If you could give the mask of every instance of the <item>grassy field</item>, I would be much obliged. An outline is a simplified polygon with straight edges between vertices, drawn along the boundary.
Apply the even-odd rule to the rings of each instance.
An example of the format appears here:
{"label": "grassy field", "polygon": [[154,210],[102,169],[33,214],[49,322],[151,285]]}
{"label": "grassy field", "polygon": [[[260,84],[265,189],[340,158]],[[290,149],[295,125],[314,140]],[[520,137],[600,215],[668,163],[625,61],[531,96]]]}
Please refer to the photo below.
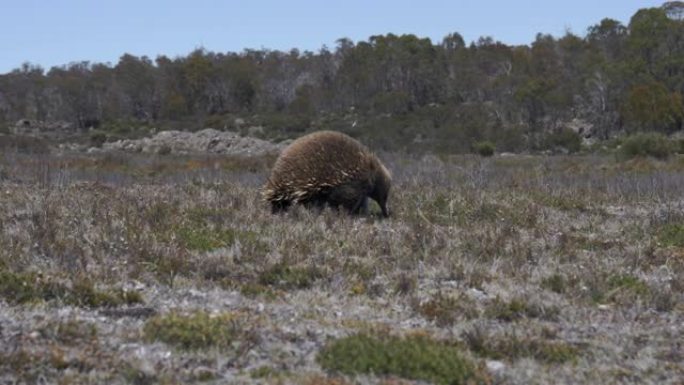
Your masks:
{"label": "grassy field", "polygon": [[257,194],[274,158],[178,157],[106,154],[86,155],[30,155],[0,153],[0,383],[123,384],[249,383],[331,385],[358,384],[575,384],[683,384],[684,368],[684,159],[618,161],[611,157],[412,157],[387,154],[382,157],[395,176],[389,204],[392,218],[352,217],[327,210],[319,213],[297,208],[284,215],[273,216]]}

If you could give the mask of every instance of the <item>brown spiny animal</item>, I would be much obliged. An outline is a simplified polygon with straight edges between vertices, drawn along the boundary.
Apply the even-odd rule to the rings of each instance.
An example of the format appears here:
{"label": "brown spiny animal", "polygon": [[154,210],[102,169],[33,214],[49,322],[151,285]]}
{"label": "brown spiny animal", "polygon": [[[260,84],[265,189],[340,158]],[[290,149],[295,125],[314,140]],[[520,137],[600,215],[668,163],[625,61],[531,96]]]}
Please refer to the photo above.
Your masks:
{"label": "brown spiny animal", "polygon": [[271,203],[273,212],[278,212],[286,209],[293,204],[320,206],[328,205],[335,208],[343,207],[351,213],[367,212],[367,197],[371,198],[379,204],[383,216],[388,217],[387,200],[391,182],[391,175],[380,160],[363,145],[354,139],[342,133],[330,131],[319,131],[304,136],[294,141],[284,150],[276,161],[269,178],[262,192],[264,199]]}

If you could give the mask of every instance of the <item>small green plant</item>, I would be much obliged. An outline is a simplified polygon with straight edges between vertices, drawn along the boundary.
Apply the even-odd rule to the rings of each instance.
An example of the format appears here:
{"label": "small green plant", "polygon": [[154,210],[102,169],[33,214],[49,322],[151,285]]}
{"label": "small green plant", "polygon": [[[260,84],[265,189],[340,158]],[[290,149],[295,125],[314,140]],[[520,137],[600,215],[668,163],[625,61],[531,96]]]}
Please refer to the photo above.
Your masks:
{"label": "small green plant", "polygon": [[223,247],[227,247],[233,244],[235,240],[235,233],[232,229],[222,230],[214,230],[208,227],[201,227],[185,226],[178,229],[177,234],[179,241],[188,249],[203,252],[209,251]]}
{"label": "small green plant", "polygon": [[646,296],[649,292],[649,288],[643,281],[636,277],[631,275],[613,275],[608,280],[608,285],[609,291],[606,293],[604,298],[609,300],[614,298],[619,292],[629,292],[637,296]]}
{"label": "small green plant", "polygon": [[280,371],[273,368],[269,366],[261,366],[257,368],[250,371],[250,377],[254,379],[266,378],[273,377],[280,373]]}
{"label": "small green plant", "polygon": [[650,296],[651,292],[647,284],[635,276],[628,274],[615,274],[611,275],[601,274],[595,277],[590,281],[585,283],[589,288],[589,293],[593,302],[598,303],[632,304],[636,299],[646,299]]}
{"label": "small green plant", "polygon": [[487,157],[493,156],[495,152],[495,144],[489,141],[480,141],[482,142],[477,142],[473,145],[473,149],[475,153],[479,154],[480,156]]}
{"label": "small green plant", "polygon": [[300,289],[305,289],[311,287],[316,279],[322,278],[323,274],[320,270],[314,267],[303,267],[289,266],[282,262],[276,264],[265,270],[258,276],[258,282],[263,285],[275,287],[283,290]]}
{"label": "small green plant", "polygon": [[234,341],[238,339],[242,332],[242,328],[237,315],[233,313],[211,314],[201,310],[191,314],[185,315],[173,312],[163,315],[156,316],[148,320],[142,328],[146,341],[159,341],[187,350],[194,350],[211,347],[222,349],[229,348]]}
{"label": "small green plant", "polygon": [[644,157],[649,156],[658,159],[668,159],[674,150],[674,147],[667,137],[658,133],[651,132],[649,133],[640,133],[629,136],[623,142],[619,150],[619,157],[624,160],[639,157]]}
{"label": "small green plant", "polygon": [[398,337],[392,336],[376,337],[365,334],[357,334],[329,342],[320,352],[317,357],[317,361],[325,370],[343,373],[348,375],[363,374],[373,374],[383,376],[396,376],[413,380],[422,380],[438,384],[486,383],[486,378],[471,361],[466,358],[458,346],[444,342],[437,341],[426,336],[419,335],[407,337]]}
{"label": "small green plant", "polygon": [[674,223],[670,224],[667,224],[663,226],[658,230],[657,234],[657,238],[660,244],[664,246],[684,247],[684,224]]}
{"label": "small green plant", "polygon": [[553,275],[543,279],[541,282],[541,287],[552,291],[559,294],[563,294],[566,290],[567,286],[567,280],[563,275],[559,274],[553,274]]}

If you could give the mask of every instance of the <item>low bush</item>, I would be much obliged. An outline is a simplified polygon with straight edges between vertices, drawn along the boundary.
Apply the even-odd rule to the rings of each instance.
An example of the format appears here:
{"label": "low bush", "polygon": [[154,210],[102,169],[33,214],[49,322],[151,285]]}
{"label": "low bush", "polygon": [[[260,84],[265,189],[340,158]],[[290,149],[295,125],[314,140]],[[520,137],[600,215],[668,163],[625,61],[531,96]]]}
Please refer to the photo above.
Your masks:
{"label": "low bush", "polygon": [[625,138],[618,152],[620,158],[625,160],[637,157],[644,157],[649,156],[658,159],[666,159],[670,157],[674,151],[674,147],[667,137],[661,134],[652,132],[650,133],[638,133]]}
{"label": "low bush", "polygon": [[357,334],[351,336],[335,340],[326,345],[318,355],[317,360],[325,370],[343,373],[348,375],[361,374],[367,374],[396,376],[413,380],[422,380],[437,384],[464,384],[487,383],[486,377],[478,370],[475,364],[465,357],[458,346],[434,340],[425,336],[396,337],[392,336],[376,337],[365,334]]}

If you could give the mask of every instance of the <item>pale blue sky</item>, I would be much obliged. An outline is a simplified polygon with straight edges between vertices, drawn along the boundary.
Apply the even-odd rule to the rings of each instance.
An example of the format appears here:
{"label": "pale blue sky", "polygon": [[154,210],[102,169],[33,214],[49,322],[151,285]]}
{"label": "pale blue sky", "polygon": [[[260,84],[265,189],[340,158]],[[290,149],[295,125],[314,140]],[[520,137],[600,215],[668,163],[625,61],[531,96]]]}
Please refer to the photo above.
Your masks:
{"label": "pale blue sky", "polygon": [[0,0],[0,73],[6,73],[27,61],[48,68],[75,61],[108,62],[115,64],[123,53],[153,57],[161,55],[172,57],[186,54],[199,46],[217,52],[239,52],[246,48],[288,50],[292,48],[316,51],[324,45],[333,48],[338,38],[347,37],[355,41],[366,40],[369,36],[392,32],[396,34],[412,33],[439,42],[447,33],[460,32],[468,43],[482,36],[490,36],[507,44],[530,44],[538,31],[560,37],[567,30],[583,36],[588,27],[608,16],[626,23],[639,8],[658,6],[664,1],[600,0],[543,1],[539,0],[463,0],[459,1],[431,0],[412,1],[408,0],[350,0],[346,1],[282,0],[224,1],[134,0]]}

